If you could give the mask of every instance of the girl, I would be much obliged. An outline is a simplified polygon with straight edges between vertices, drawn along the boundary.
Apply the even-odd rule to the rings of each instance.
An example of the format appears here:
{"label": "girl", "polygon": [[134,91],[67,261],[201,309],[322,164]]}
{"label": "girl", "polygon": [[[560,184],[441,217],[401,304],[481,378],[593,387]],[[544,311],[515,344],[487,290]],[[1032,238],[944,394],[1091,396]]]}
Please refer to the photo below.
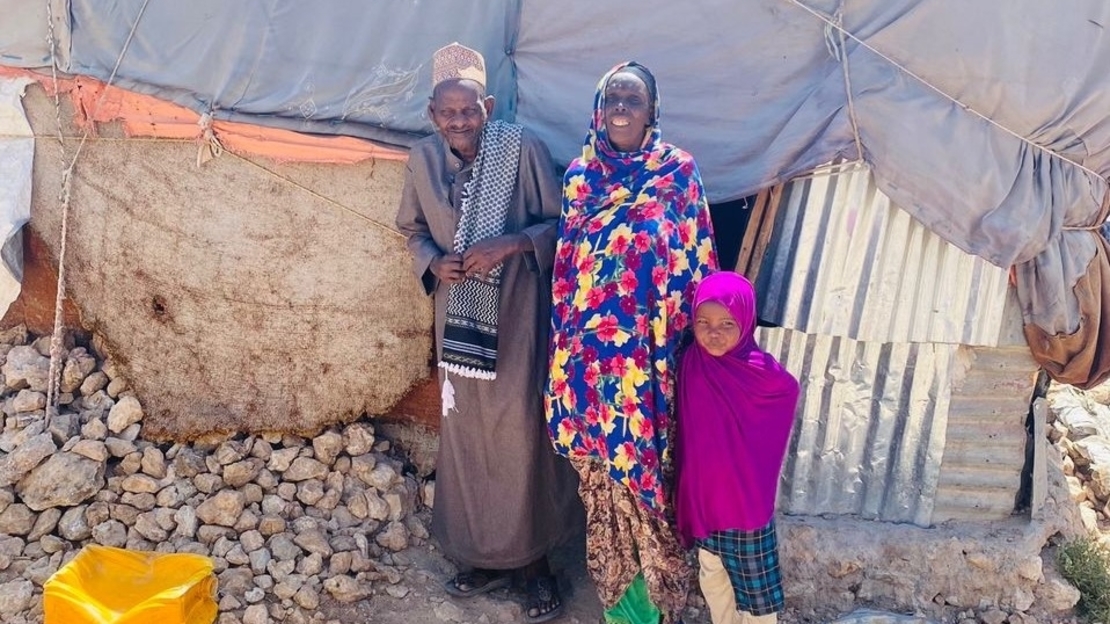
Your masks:
{"label": "girl", "polygon": [[714,624],[774,623],[784,604],[773,515],[779,477],[799,395],[799,382],[772,357],[755,344],[755,293],[749,281],[736,273],[720,272],[703,279],[694,296],[693,344],[682,354],[678,373],[677,494],[677,527],[686,546],[697,544],[700,567],[699,581]]}

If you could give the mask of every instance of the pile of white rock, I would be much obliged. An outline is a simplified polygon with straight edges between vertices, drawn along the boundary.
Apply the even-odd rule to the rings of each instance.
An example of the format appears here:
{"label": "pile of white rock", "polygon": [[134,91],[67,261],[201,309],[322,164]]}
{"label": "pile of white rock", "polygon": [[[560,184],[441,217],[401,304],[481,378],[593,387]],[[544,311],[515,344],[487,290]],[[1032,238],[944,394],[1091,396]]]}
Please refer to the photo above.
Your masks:
{"label": "pile of white rock", "polygon": [[[1110,408],[1106,404],[1110,398],[1109,388],[1103,387],[1091,392],[1084,392],[1070,386],[1054,385],[1049,395],[1051,407],[1048,416],[1048,437],[1062,453],[1063,467],[1072,500],[1078,505],[1085,528],[1094,535],[1102,535],[1110,522],[1110,438]],[[1110,543],[1110,532],[1102,538]]]}
{"label": "pile of white rock", "polygon": [[0,438],[0,621],[10,624],[42,621],[42,586],[48,578],[89,543],[149,551],[195,553],[211,557],[219,579],[220,624],[257,624],[270,621],[297,623],[324,620],[317,610],[324,595],[345,603],[360,600],[377,591],[403,598],[409,591],[402,582],[406,561],[392,554],[422,543],[429,536],[415,510],[432,495],[403,471],[387,440],[376,438],[372,424],[361,422],[325,431],[311,439],[277,433],[237,437],[214,443],[158,444],[141,439],[143,408],[111,361],[102,362],[82,346],[68,350],[61,373],[59,412],[47,420],[45,409],[49,361],[49,337],[33,341],[22,327],[0,333],[0,405],[5,421]]}

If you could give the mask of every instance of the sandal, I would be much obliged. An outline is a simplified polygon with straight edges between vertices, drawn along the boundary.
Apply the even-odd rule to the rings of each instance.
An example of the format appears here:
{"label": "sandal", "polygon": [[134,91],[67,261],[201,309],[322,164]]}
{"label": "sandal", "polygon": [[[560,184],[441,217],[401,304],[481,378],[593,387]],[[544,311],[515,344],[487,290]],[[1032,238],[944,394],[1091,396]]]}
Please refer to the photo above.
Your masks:
{"label": "sandal", "polygon": [[475,569],[471,571],[458,573],[444,585],[445,591],[452,596],[462,598],[469,598],[510,586],[511,576],[504,572]]}
{"label": "sandal", "polygon": [[526,584],[527,602],[524,617],[529,624],[537,624],[555,619],[563,615],[564,607],[555,577],[550,576],[542,576],[528,580]]}

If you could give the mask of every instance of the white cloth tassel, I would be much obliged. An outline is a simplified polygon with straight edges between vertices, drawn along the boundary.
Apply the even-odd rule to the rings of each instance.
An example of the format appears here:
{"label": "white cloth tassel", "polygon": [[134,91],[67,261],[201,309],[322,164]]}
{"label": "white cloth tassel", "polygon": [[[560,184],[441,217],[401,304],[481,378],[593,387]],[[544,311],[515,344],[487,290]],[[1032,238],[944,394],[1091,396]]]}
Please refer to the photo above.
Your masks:
{"label": "white cloth tassel", "polygon": [[474,379],[479,379],[488,381],[492,381],[496,379],[496,371],[487,371],[452,363],[447,363],[441,361],[438,366],[447,372],[456,374],[463,377]]}
{"label": "white cloth tassel", "polygon": [[441,390],[442,417],[447,417],[450,411],[455,409],[455,392],[452,384],[450,380],[449,375],[445,374]]}

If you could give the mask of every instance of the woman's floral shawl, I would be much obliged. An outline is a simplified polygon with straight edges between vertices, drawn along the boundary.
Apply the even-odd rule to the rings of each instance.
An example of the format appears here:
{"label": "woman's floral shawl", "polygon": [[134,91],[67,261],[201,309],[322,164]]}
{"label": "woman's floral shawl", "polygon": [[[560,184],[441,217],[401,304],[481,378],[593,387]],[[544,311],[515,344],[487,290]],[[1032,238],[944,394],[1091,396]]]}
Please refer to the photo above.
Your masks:
{"label": "woman's floral shawl", "polygon": [[690,315],[689,305],[699,280],[717,267],[710,216],[696,163],[690,154],[661,140],[658,124],[659,102],[656,94],[654,122],[640,152],[616,152],[606,138],[603,114],[604,88],[610,76],[631,63],[615,67],[600,80],[595,97],[593,121],[580,158],[573,160],[564,177],[564,194],[553,280],[553,326],[550,373],[545,398],[547,422],[556,451],[566,456],[597,458],[608,463],[611,477],[629,487],[646,507],[661,514],[667,509],[661,468],[668,459],[676,348]]}

